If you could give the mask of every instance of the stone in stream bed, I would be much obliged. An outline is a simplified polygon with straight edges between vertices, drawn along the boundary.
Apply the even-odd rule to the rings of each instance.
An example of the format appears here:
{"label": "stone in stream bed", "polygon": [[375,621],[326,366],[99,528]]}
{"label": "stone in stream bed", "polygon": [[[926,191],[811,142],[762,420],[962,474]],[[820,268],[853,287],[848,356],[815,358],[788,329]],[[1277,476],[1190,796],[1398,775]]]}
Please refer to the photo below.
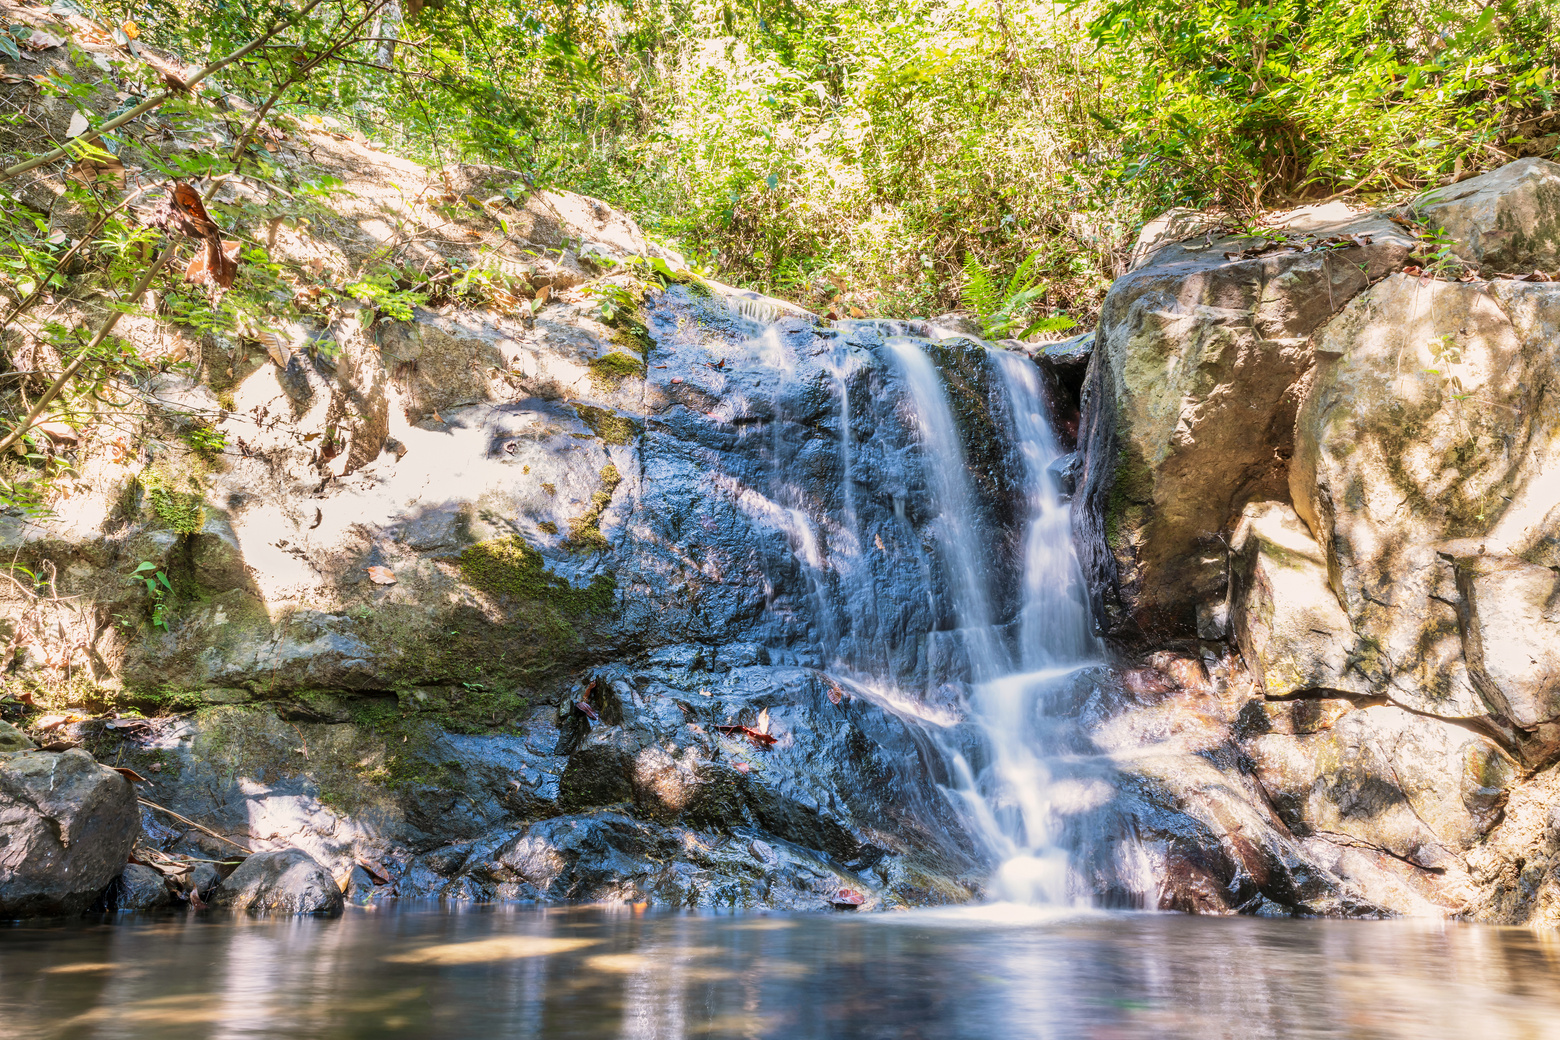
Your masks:
{"label": "stone in stream bed", "polygon": [[100,765],[85,752],[76,748],[59,754],[29,750],[0,755],[0,919],[78,913],[86,909],[124,868],[139,825],[135,793],[129,781],[115,771]]}
{"label": "stone in stream bed", "polygon": [[127,865],[117,881],[107,894],[106,904],[112,909],[119,911],[132,911],[158,909],[173,904],[174,898],[162,876],[157,870],[145,865],[132,863]]}
{"label": "stone in stream bed", "polygon": [[344,902],[342,892],[329,872],[304,851],[294,848],[252,854],[217,888],[210,901],[213,907],[238,910],[258,914],[333,914],[341,912]]}
{"label": "stone in stream bed", "polygon": [[33,749],[36,745],[20,730],[9,723],[0,721],[0,753],[6,753]]}

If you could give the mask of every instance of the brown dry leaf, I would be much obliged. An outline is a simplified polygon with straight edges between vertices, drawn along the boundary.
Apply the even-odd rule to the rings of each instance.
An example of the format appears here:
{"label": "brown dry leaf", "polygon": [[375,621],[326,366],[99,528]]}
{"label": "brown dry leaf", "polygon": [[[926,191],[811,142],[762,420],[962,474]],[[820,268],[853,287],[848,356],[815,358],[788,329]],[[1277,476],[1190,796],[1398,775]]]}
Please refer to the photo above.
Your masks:
{"label": "brown dry leaf", "polygon": [[53,714],[40,717],[33,727],[42,732],[47,732],[56,729],[70,721],[70,715]]}
{"label": "brown dry leaf", "polygon": [[545,285],[536,291],[535,299],[535,303],[538,307],[547,301],[551,294],[551,285]]}
{"label": "brown dry leaf", "polygon": [[126,170],[121,160],[113,156],[102,159],[84,158],[73,164],[67,175],[70,179],[83,183],[90,183],[100,180],[107,180],[114,189],[123,190],[126,184]]}
{"label": "brown dry leaf", "polygon": [[146,783],[151,783],[147,779],[128,767],[110,767],[133,782]]}
{"label": "brown dry leaf", "polygon": [[271,360],[279,367],[286,368],[291,361],[291,350],[283,338],[272,330],[262,330],[256,334],[255,339],[266,351]]}
{"label": "brown dry leaf", "polygon": [[366,566],[366,571],[373,582],[380,585],[392,585],[396,583],[397,579],[393,571],[387,566]]}
{"label": "brown dry leaf", "polygon": [[20,42],[23,48],[34,51],[39,51],[62,46],[65,42],[63,38],[47,33],[35,31],[26,39]]}
{"label": "brown dry leaf", "polygon": [[757,721],[757,729],[760,734],[768,735],[770,732],[770,724],[771,722],[769,709],[766,707],[761,711]]}
{"label": "brown dry leaf", "polygon": [[241,243],[212,237],[204,240],[202,249],[191,261],[186,270],[186,279],[195,284],[209,284],[224,289],[231,287],[237,272]]}
{"label": "brown dry leaf", "polygon": [[861,308],[853,305],[849,309],[850,317],[859,319],[865,317],[865,311]]}

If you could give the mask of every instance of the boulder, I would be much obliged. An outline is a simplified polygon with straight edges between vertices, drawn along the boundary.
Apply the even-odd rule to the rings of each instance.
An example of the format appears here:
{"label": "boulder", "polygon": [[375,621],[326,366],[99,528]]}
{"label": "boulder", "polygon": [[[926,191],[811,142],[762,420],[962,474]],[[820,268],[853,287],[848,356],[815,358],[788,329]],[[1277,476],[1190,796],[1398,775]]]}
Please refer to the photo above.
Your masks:
{"label": "boulder", "polygon": [[296,848],[252,854],[217,887],[210,900],[211,906],[259,914],[335,914],[342,910],[344,903],[342,892],[329,872],[306,852]]}
{"label": "boulder", "polygon": [[1084,385],[1079,448],[1083,461],[1074,525],[1099,624],[1110,634],[1194,635],[1197,605],[1224,597],[1227,559],[1222,537],[1248,500],[1284,497],[1287,460],[1292,450],[1297,389],[1315,362],[1311,336],[1372,282],[1399,268],[1414,244],[1394,223],[1372,216],[1332,224],[1330,211],[1293,223],[1296,248],[1270,247],[1252,239],[1206,237],[1159,247],[1150,261],[1117,280],[1104,302],[1092,361]]}
{"label": "boulder", "polygon": [[23,751],[0,755],[0,917],[23,917],[77,913],[86,909],[123,870],[140,826],[136,795],[129,781],[113,770],[98,764],[87,752],[75,748],[61,753]]}
{"label": "boulder", "polygon": [[[1451,559],[1502,553],[1540,566],[1555,563],[1555,482],[1560,479],[1560,412],[1553,403],[1553,365],[1547,340],[1560,313],[1560,287],[1539,283],[1427,282],[1398,273],[1351,301],[1317,339],[1318,366],[1296,422],[1295,455],[1288,475],[1293,503],[1324,549],[1331,583],[1358,639],[1351,658],[1371,689],[1411,709],[1448,717],[1493,715],[1522,729],[1548,720],[1550,709],[1528,700],[1517,721],[1499,683],[1487,673],[1476,680],[1466,646],[1479,643],[1478,605],[1461,599],[1482,583],[1492,610],[1507,600],[1495,588],[1514,576],[1469,571],[1460,584]],[[1541,623],[1521,638],[1546,640]]]}
{"label": "boulder", "polygon": [[1523,158],[1490,172],[1426,194],[1412,205],[1418,219],[1452,239],[1457,254],[1488,272],[1500,271],[1526,274],[1536,269],[1553,272],[1560,264],[1560,165],[1542,158]]}

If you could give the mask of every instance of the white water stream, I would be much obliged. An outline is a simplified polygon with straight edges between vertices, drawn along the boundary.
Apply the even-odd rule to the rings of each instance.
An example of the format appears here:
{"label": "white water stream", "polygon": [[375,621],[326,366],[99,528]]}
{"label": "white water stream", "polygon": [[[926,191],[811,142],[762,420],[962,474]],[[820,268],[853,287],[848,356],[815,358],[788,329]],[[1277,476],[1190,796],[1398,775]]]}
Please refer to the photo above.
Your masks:
{"label": "white water stream", "polygon": [[1002,579],[988,533],[983,530],[968,476],[968,463],[942,379],[918,343],[900,339],[890,345],[911,393],[936,519],[931,526],[954,612],[960,650],[968,657],[969,713],[984,739],[984,762],[971,762],[959,748],[943,743],[968,820],[997,866],[990,894],[1008,901],[1061,906],[1087,897],[1086,886],[1076,882],[1062,841],[1057,789],[1046,759],[1059,753],[1053,698],[1079,670],[1101,663],[1101,647],[1091,631],[1071,535],[1069,508],[1049,467],[1062,455],[1046,407],[1038,369],[1030,360],[1004,350],[992,349],[990,359],[1001,380],[1026,488],[1017,634],[999,627],[992,610],[992,593]]}

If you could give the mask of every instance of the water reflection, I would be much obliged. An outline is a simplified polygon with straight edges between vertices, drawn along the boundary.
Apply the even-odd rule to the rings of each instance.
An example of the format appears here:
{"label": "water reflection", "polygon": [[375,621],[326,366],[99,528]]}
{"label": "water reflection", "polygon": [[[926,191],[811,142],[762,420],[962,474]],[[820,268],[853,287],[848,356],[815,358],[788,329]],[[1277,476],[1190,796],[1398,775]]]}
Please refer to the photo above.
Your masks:
{"label": "water reflection", "polygon": [[199,917],[13,927],[0,932],[0,1034],[11,1040],[42,1038],[369,1038],[772,1038],[1142,1038],[1437,1037],[1560,1038],[1560,940],[1548,933],[1414,922],[1359,923],[1052,913],[1000,906],[961,911],[842,917],[719,917],[509,908],[352,913],[342,919],[262,921]]}

